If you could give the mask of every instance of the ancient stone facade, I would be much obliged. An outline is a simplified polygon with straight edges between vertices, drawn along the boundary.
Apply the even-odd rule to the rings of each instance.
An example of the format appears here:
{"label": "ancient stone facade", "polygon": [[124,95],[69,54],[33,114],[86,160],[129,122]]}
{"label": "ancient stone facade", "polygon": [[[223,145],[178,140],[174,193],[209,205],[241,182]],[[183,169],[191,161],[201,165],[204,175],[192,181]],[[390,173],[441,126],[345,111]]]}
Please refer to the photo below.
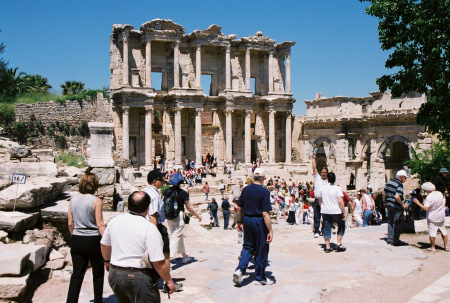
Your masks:
{"label": "ancient stone facade", "polygon": [[252,36],[236,39],[236,35],[223,35],[220,26],[212,25],[204,30],[198,30],[186,35],[184,27],[169,20],[154,19],[141,25],[140,30],[134,30],[134,26],[117,24],[113,26],[110,45],[111,61],[111,91],[116,149],[124,159],[130,159],[137,165],[151,166],[154,157],[163,157],[180,165],[185,157],[195,160],[195,164],[201,164],[201,157],[209,152],[218,158],[219,162],[231,162],[234,154],[240,162],[249,163],[259,158],[262,163],[291,162],[292,107],[295,101],[291,92],[290,67],[290,51],[295,42],[278,43],[259,32]]}
{"label": "ancient stone facade", "polygon": [[426,96],[415,93],[397,98],[392,98],[390,94],[372,93],[370,97],[358,98],[341,97],[323,98],[318,93],[314,100],[306,101],[307,111],[306,116],[296,117],[295,125],[293,133],[293,147],[298,153],[303,164],[307,166],[308,178],[312,173],[311,168],[312,154],[317,147],[317,167],[326,166],[337,175],[336,183],[345,189],[350,183],[351,174],[355,175],[354,186],[357,190],[369,186],[374,190],[378,190],[391,178],[395,176],[396,171],[403,168],[405,160],[409,159],[411,150],[419,151],[429,149],[434,138],[425,132],[425,127],[416,124],[415,119],[418,111],[422,103],[426,102]]}

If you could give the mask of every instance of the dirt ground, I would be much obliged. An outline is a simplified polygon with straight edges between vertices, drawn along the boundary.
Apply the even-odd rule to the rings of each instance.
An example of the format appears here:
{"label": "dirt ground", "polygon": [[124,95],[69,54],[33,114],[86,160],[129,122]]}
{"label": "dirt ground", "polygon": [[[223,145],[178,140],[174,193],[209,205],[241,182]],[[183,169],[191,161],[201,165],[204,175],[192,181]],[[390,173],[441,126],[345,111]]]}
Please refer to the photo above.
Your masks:
{"label": "dirt ground", "polygon": [[[450,271],[450,252],[446,252],[443,248],[441,238],[437,239],[437,253],[426,252],[426,248],[430,247],[428,235],[425,232],[413,235],[402,235],[401,239],[413,246],[423,250],[425,255],[425,259],[421,259],[422,265],[419,269],[412,272],[407,277],[393,278],[375,274],[372,280],[365,278],[359,281],[355,276],[355,283],[346,287],[340,287],[333,291],[326,292],[319,298],[312,300],[311,302],[379,302],[406,302],[416,294],[442,276]],[[47,303],[52,302],[64,302],[66,297],[69,282],[53,279],[48,279],[50,271],[46,269],[42,269],[31,275],[31,285],[23,302]],[[105,297],[103,302],[111,303],[116,302],[112,295]],[[170,302],[165,294],[161,293],[163,302]],[[88,288],[92,287],[91,281],[84,283]],[[176,296],[183,301],[183,292]],[[352,260],[347,260],[349,266],[353,266]],[[277,275],[277,279],[283,278]],[[326,275],[326,271],[322,274]]]}
{"label": "dirt ground", "polygon": [[[321,302],[328,303],[332,303],[348,302],[351,297],[351,301],[380,302],[406,302],[423,289],[450,271],[450,252],[446,252],[443,247],[443,243],[439,233],[436,239],[436,254],[425,250],[430,247],[429,237],[427,233],[420,233],[413,235],[402,235],[401,239],[410,245],[421,249],[425,252],[426,258],[421,260],[422,264],[419,270],[414,271],[406,277],[396,278],[379,276],[375,278],[369,283],[362,283],[357,287],[349,288],[330,293],[322,298]],[[449,227],[446,232],[450,232]]]}

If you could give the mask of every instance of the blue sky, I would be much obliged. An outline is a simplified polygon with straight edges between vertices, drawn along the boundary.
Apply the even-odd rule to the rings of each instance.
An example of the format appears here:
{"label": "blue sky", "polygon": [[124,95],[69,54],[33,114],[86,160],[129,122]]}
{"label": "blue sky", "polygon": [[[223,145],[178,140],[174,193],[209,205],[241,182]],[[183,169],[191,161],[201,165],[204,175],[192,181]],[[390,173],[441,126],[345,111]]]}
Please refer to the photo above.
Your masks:
{"label": "blue sky", "polygon": [[156,18],[169,19],[184,26],[187,34],[196,29],[205,29],[212,24],[221,25],[223,34],[235,34],[239,37],[251,36],[259,31],[277,41],[296,41],[291,57],[292,90],[296,101],[293,112],[297,115],[304,115],[306,110],[303,100],[312,100],[318,92],[328,97],[337,96],[368,96],[369,92],[379,90],[375,82],[377,77],[390,72],[383,67],[389,53],[382,51],[378,40],[377,19],[365,14],[364,10],[368,3],[362,3],[357,0],[270,0],[229,0],[139,1],[95,0],[52,1],[47,0],[0,0],[0,41],[5,43],[6,49],[2,55],[9,63],[9,67],[16,67],[29,74],[39,74],[47,78],[56,91],[60,92],[59,86],[68,80],[85,82],[87,88],[98,89],[109,85],[109,39],[113,24],[132,24],[138,29],[142,23]]}

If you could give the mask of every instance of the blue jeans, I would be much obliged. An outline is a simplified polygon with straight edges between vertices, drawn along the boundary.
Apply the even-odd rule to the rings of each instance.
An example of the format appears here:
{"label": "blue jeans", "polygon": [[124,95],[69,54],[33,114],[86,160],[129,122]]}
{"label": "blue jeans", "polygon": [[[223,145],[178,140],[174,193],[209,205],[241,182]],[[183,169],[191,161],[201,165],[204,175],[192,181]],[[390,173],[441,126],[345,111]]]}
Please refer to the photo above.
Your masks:
{"label": "blue jeans", "polygon": [[205,198],[206,196],[205,201],[209,200],[208,199],[208,193],[205,193]]}
{"label": "blue jeans", "polygon": [[339,226],[338,227],[337,235],[343,236],[345,233],[345,220],[342,219],[344,215],[340,214],[322,214],[323,220],[323,235],[324,239],[331,239],[331,236],[332,224],[335,223]]}
{"label": "blue jeans", "polygon": [[210,215],[211,220],[215,219],[214,220],[215,222],[215,226],[218,227],[219,227],[219,224],[217,212],[212,212],[211,210]]}
{"label": "blue jeans", "polygon": [[230,211],[228,210],[223,210],[224,224],[224,228],[225,230],[228,229],[230,215]]}
{"label": "blue jeans", "polygon": [[240,270],[244,275],[245,274],[248,264],[254,253],[256,253],[255,260],[255,272],[254,274],[257,281],[261,281],[266,279],[265,272],[268,262],[269,244],[266,243],[267,236],[269,232],[264,222],[263,217],[248,217],[244,216],[243,220],[244,238],[243,246],[241,251],[238,268],[237,266],[236,270]]}
{"label": "blue jeans", "polygon": [[397,229],[397,225],[400,220],[403,213],[403,209],[396,208],[389,206],[387,207],[388,211],[388,237],[387,242],[393,244],[397,244],[401,241],[399,239],[400,235]]}
{"label": "blue jeans", "polygon": [[323,234],[324,229],[323,224],[321,229],[320,230],[321,210],[321,206],[320,208],[319,200],[316,198],[313,204],[314,216],[314,233],[317,234],[321,233]]}
{"label": "blue jeans", "polygon": [[373,216],[373,210],[364,210],[363,217],[363,227],[367,227],[371,221]]}

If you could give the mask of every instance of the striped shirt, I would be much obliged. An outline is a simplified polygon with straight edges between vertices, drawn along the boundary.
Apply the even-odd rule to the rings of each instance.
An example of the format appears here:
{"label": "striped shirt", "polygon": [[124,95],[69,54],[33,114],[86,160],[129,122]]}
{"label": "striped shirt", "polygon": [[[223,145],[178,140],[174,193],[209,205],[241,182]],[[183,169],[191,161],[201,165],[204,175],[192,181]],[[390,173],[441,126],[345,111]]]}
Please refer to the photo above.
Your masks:
{"label": "striped shirt", "polygon": [[395,195],[399,195],[401,200],[403,201],[403,185],[401,181],[396,178],[392,178],[385,186],[384,191],[386,194],[386,200],[387,206],[402,209],[402,206],[396,201],[395,196]]}
{"label": "striped shirt", "polygon": [[158,213],[158,223],[162,223],[165,221],[164,208],[163,210],[164,204],[162,200],[158,189],[151,185],[149,185],[141,190],[145,192],[149,195],[151,202],[149,206],[149,209],[148,216]]}

